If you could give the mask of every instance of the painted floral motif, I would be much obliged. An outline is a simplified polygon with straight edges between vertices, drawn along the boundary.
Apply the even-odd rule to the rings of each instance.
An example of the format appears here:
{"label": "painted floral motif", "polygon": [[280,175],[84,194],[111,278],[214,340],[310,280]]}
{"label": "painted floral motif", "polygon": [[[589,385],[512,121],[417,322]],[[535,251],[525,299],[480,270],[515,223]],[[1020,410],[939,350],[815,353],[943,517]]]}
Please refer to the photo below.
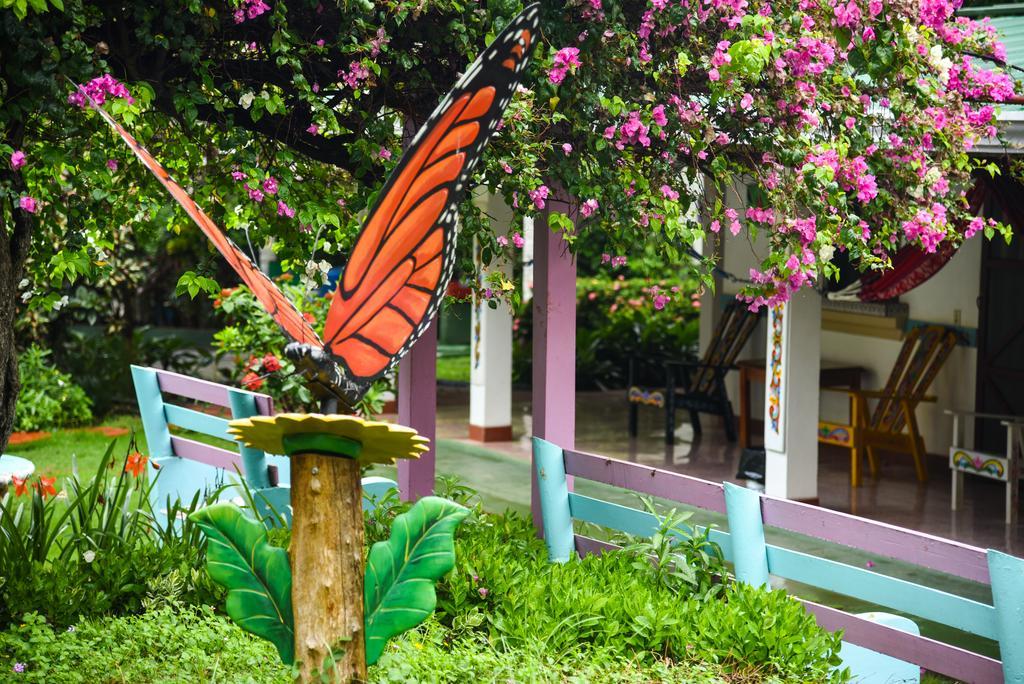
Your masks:
{"label": "painted floral motif", "polygon": [[982,454],[973,453],[964,451],[956,451],[952,457],[953,464],[956,469],[982,475],[1001,480],[1006,480],[1005,464],[1002,459],[991,457],[986,457]]}
{"label": "painted floral motif", "polygon": [[768,413],[771,430],[780,435],[781,405],[781,381],[782,371],[783,329],[784,314],[783,307],[779,305],[771,308],[772,343],[770,363],[770,370],[771,378],[768,401],[769,405]]}

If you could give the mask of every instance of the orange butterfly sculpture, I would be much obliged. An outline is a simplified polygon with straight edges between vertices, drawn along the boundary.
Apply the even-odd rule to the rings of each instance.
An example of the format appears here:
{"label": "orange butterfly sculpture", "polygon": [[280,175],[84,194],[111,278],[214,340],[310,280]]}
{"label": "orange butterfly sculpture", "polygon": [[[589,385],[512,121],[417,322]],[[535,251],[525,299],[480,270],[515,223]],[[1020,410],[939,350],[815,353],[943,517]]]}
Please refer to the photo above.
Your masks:
{"label": "orange butterfly sculpture", "polygon": [[351,408],[375,380],[387,373],[426,330],[439,306],[453,271],[458,204],[464,197],[473,170],[521,81],[538,36],[539,3],[530,5],[503,30],[466,71],[417,134],[372,207],[341,276],[327,316],[323,340],[273,282],[229,238],[131,135],[81,89],[90,104],[113,128],[198,225],[292,341],[285,350],[310,380],[311,388],[330,407],[339,399]]}

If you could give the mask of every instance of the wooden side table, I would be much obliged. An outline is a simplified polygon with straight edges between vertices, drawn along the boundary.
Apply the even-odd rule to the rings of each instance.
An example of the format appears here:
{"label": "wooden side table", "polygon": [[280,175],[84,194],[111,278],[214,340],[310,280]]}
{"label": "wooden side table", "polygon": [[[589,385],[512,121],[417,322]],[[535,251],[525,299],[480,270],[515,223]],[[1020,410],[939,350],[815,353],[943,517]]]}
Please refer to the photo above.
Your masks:
{"label": "wooden side table", "polygon": [[[751,441],[753,417],[750,408],[750,386],[755,381],[765,384],[767,359],[748,359],[737,361],[736,365],[739,369],[739,440],[742,447],[750,449],[753,445]],[[862,367],[822,360],[819,379],[820,386],[843,387],[860,390],[862,377],[866,370]]]}

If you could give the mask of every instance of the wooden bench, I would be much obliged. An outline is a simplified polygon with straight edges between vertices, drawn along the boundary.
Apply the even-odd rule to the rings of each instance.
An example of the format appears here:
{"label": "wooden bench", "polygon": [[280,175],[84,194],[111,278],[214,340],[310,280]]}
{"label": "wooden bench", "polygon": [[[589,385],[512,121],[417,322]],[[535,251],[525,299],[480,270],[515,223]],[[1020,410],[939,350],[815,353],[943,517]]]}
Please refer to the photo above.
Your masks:
{"label": "wooden bench", "polygon": [[[230,481],[224,477],[241,474],[250,489],[260,517],[265,520],[277,513],[291,523],[289,459],[285,456],[272,455],[240,445],[227,432],[229,420],[261,415],[273,415],[272,397],[163,370],[132,365],[131,370],[151,463],[150,476],[152,482],[150,501],[154,514],[163,522],[170,504],[179,501],[187,505],[198,492],[203,499]],[[374,501],[398,485],[387,478],[363,478],[364,508],[372,507]],[[172,426],[214,438],[223,446],[206,443],[172,432]],[[168,401],[164,395],[173,395],[208,410],[199,410]],[[237,488],[229,488],[224,495],[234,499],[240,493]],[[218,416],[226,411],[231,418]]]}
{"label": "wooden bench", "polygon": [[[873,681],[917,681],[919,667],[963,681],[985,683],[1024,682],[1024,559],[802,503],[768,497],[733,484],[719,484],[655,468],[561,448],[534,437],[533,456],[541,502],[543,531],[551,562],[565,562],[575,556],[607,552],[616,545],[574,532],[574,520],[637,536],[651,536],[660,528],[657,517],[647,512],[571,491],[571,477],[579,478],[681,503],[725,516],[728,530],[712,529],[709,538],[720,545],[738,580],[763,586],[771,575],[840,594],[998,642],[1001,660],[915,633],[917,628],[910,620],[889,614],[854,614],[799,598],[824,629],[844,631],[843,660],[855,677],[886,676]],[[952,576],[951,581],[975,588],[983,595],[991,590],[991,604],[872,570],[765,542],[765,527],[776,537],[823,541],[903,563]]]}

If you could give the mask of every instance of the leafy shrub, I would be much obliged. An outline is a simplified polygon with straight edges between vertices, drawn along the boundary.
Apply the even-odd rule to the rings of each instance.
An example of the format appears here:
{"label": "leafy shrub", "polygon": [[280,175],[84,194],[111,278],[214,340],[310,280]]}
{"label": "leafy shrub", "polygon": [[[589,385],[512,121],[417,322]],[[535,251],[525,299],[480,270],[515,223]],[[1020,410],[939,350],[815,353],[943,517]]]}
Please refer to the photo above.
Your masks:
{"label": "leafy shrub", "polygon": [[149,327],[139,327],[126,334],[105,334],[98,329],[70,330],[62,344],[56,350],[60,366],[69,371],[94,402],[96,413],[103,415],[109,412],[117,402],[135,404],[134,386],[131,374],[131,365],[153,366],[193,376],[212,359],[208,351],[195,348],[195,343],[172,336],[163,337],[152,335]]}
{"label": "leafy shrub", "polygon": [[19,370],[22,386],[15,405],[15,430],[33,431],[75,426],[92,421],[92,402],[83,389],[73,381],[72,376],[61,371],[50,362],[51,351],[33,345],[19,356]]}
{"label": "leafy shrub", "polygon": [[636,571],[634,554],[613,553],[550,565],[543,542],[537,538],[529,521],[509,513],[502,517],[478,516],[473,524],[464,523],[457,538],[457,567],[439,586],[439,618],[455,638],[481,637],[500,651],[536,650],[554,657],[590,649],[624,660],[650,664],[661,656],[673,661],[714,663],[735,671],[807,681],[823,681],[840,677],[829,669],[838,662],[839,637],[821,630],[800,604],[783,592],[730,583],[718,592],[696,593],[699,581],[680,593],[667,590],[649,574]]}
{"label": "leafy shrub", "polygon": [[[81,616],[138,612],[155,588],[172,576],[180,586],[180,598],[192,602],[217,602],[222,593],[201,570],[205,555],[205,544],[194,524],[184,519],[176,525],[162,527],[155,522],[147,504],[150,484],[138,453],[129,453],[123,458],[113,457],[113,442],[100,461],[95,477],[83,484],[76,475],[67,479],[61,498],[49,496],[46,487],[30,486],[28,501],[14,487],[0,503],[0,625],[8,624],[21,614],[37,612],[58,628],[72,624]],[[182,510],[172,506],[168,516],[174,520],[179,512],[189,512],[202,502],[195,500]]]}
{"label": "leafy shrub", "polygon": [[[226,357],[232,360],[231,369],[226,372],[228,381],[240,387],[269,394],[280,411],[319,410],[302,376],[296,373],[295,364],[283,354],[288,339],[248,288],[242,286],[223,290],[214,302],[215,309],[227,324],[214,335],[214,345],[218,360]],[[278,285],[316,329],[322,329],[333,293],[329,292],[323,296],[310,294],[302,286],[292,283],[290,273],[278,277]],[[390,386],[387,381],[378,381],[356,408],[361,415],[379,414],[383,407],[383,394]]]}
{"label": "leafy shrub", "polygon": [[[578,389],[625,387],[629,360],[633,357],[652,359],[662,358],[681,359],[695,352],[698,335],[699,304],[695,298],[698,283],[688,280],[655,280],[620,277],[616,279],[603,278],[581,278],[577,280],[576,350],[576,380]],[[527,301],[521,309],[514,322],[514,378],[516,382],[528,383],[531,377],[532,301]],[[662,301],[663,309],[654,308],[654,297],[660,294],[669,298]]]}

